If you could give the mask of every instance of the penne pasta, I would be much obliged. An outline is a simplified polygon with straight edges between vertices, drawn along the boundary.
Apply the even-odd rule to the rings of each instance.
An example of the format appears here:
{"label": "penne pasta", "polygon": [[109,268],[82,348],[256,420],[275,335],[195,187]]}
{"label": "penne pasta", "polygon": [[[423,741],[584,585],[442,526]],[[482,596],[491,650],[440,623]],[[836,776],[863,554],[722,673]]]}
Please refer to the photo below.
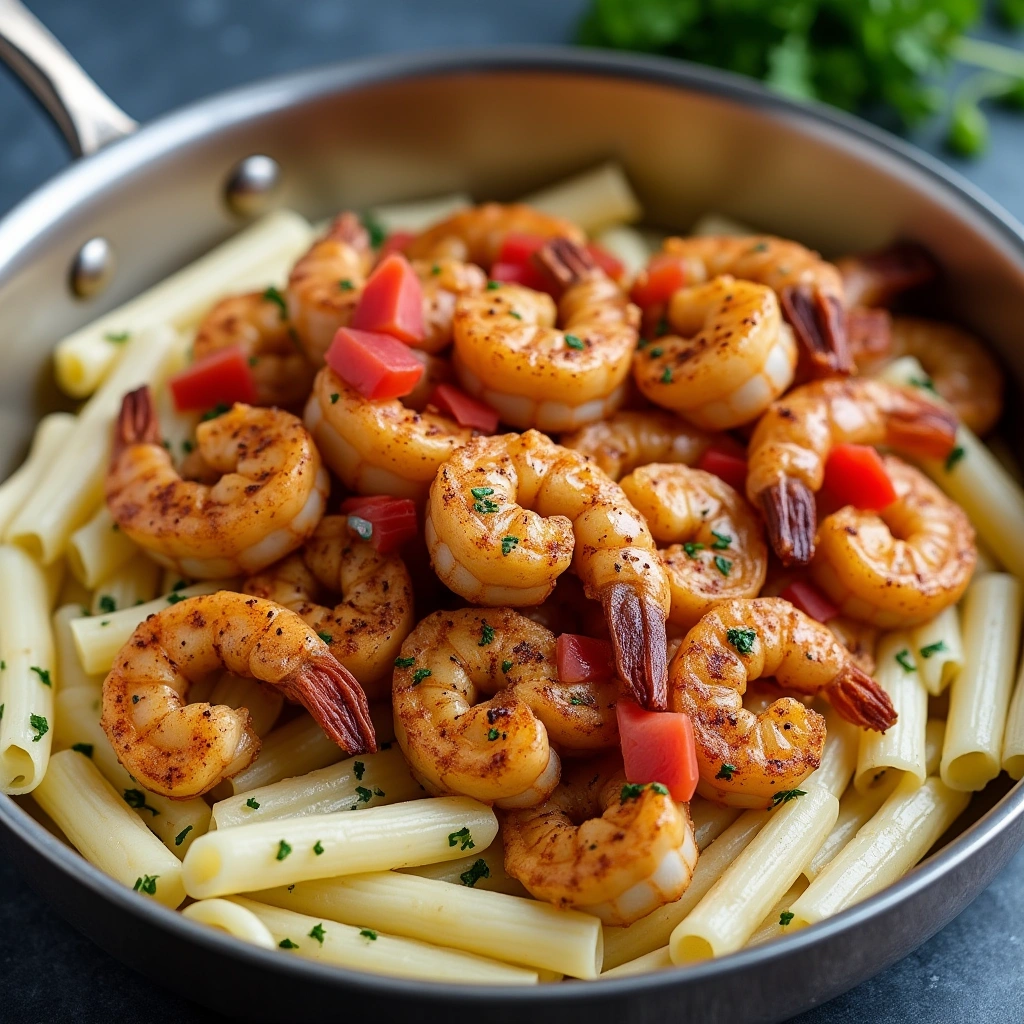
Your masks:
{"label": "penne pasta", "polygon": [[251,725],[257,736],[262,738],[270,732],[280,715],[284,702],[283,692],[268,684],[262,684],[256,680],[224,673],[214,686],[206,700],[213,705],[223,705],[233,708],[246,707],[249,712]]}
{"label": "penne pasta", "polygon": [[688,808],[694,830],[694,838],[699,851],[703,851],[727,829],[734,823],[741,813],[740,809],[720,805],[695,794],[691,800]]}
{"label": "penne pasta", "polygon": [[120,883],[173,909],[186,898],[182,882],[182,865],[148,829],[120,798],[89,758],[73,750],[54,753],[45,777],[33,793],[33,797],[85,859]]}
{"label": "penne pasta", "polygon": [[918,670],[929,694],[936,696],[942,693],[963,667],[964,654],[959,615],[956,606],[950,606],[932,620],[913,630],[911,634],[912,647]]}
{"label": "penne pasta", "polygon": [[826,789],[838,799],[847,788],[856,766],[863,731],[841,718],[831,706],[827,705],[822,709],[826,722],[826,739],[820,766],[800,785],[816,785]]}
{"label": "penne pasta", "polygon": [[668,946],[666,945],[625,963],[605,971],[599,977],[600,979],[633,976],[671,968],[675,966],[672,962]]}
{"label": "penne pasta", "polygon": [[808,887],[808,879],[802,874],[775,904],[747,942],[748,946],[758,945],[781,937],[788,932],[791,920],[790,913],[790,908],[793,903]]}
{"label": "penne pasta", "polygon": [[486,850],[472,853],[457,860],[395,869],[401,873],[409,874],[457,885],[470,885],[474,888],[528,898],[529,894],[520,881],[507,874],[504,864],[504,848],[499,835]]}
{"label": "penne pasta", "polygon": [[435,224],[473,205],[473,200],[468,194],[460,192],[446,195],[374,206],[369,211],[371,218],[388,234],[399,232],[418,233]]}
{"label": "penne pasta", "polygon": [[1023,660],[1018,675],[1008,713],[1004,734],[1001,760],[1002,768],[1014,781],[1024,777],[1024,662]]}
{"label": "penne pasta", "polygon": [[372,808],[356,814],[336,813],[251,824],[207,833],[193,843],[184,860],[185,889],[191,897],[202,898],[275,887],[308,880],[375,871],[458,858],[469,850],[488,848],[498,832],[497,820],[491,808],[465,797],[441,797]]}
{"label": "penne pasta", "polygon": [[634,276],[646,266],[657,247],[652,249],[644,233],[626,225],[616,225],[599,233],[596,238],[597,243],[621,261],[630,276]]}
{"label": "penne pasta", "polygon": [[119,609],[127,609],[142,605],[153,600],[157,594],[162,569],[144,553],[140,552],[98,584],[94,593],[90,611],[92,616],[102,616]]}
{"label": "penne pasta", "polygon": [[521,201],[541,211],[573,221],[589,234],[595,234],[615,225],[629,223],[641,218],[643,210],[621,166],[614,162],[609,162],[531,194]]}
{"label": "penne pasta", "polygon": [[812,785],[801,796],[782,803],[752,841],[734,860],[698,904],[673,931],[669,942],[671,958],[678,964],[711,958],[737,950],[747,943],[768,912],[794,883],[832,828],[837,818],[839,802],[830,791]]}
{"label": "penne pasta", "polygon": [[364,972],[440,982],[456,982],[465,984],[530,985],[539,983],[538,972],[443,947],[434,946],[414,940],[386,935],[369,928],[360,928],[299,914],[241,897],[232,897],[230,902],[251,912],[268,928],[276,945],[299,956]]}
{"label": "penne pasta", "polygon": [[689,234],[696,236],[750,236],[760,234],[757,230],[726,215],[712,211],[703,214],[690,229]]}
{"label": "penne pasta", "polygon": [[105,503],[101,503],[90,519],[71,534],[66,552],[68,565],[74,577],[90,589],[96,588],[101,581],[107,578],[140,552],[139,547],[119,529]]}
{"label": "penne pasta", "polygon": [[196,901],[181,910],[184,917],[225,932],[233,937],[267,949],[274,949],[277,945],[270,931],[257,915],[242,905],[218,898]]}
{"label": "penne pasta", "polygon": [[96,687],[101,686],[104,678],[102,674],[89,675],[81,665],[70,624],[74,619],[82,617],[86,609],[77,604],[64,604],[51,617],[55,648],[55,683],[59,689],[72,689],[85,686]]}
{"label": "penne pasta", "polygon": [[284,886],[249,894],[252,899],[307,915],[370,928],[505,961],[585,979],[598,976],[603,955],[601,924],[598,918],[576,911],[558,909],[548,903],[402,873],[387,871]]}
{"label": "penne pasta", "polygon": [[978,791],[1001,771],[1003,738],[1013,683],[1021,632],[1022,594],[1019,579],[1007,574],[992,573],[974,578],[965,595],[963,605],[963,635],[966,654],[964,666],[950,688],[950,702],[940,772],[943,782],[953,790]]}
{"label": "penne pasta", "polygon": [[882,637],[877,648],[875,679],[890,697],[898,715],[896,722],[883,733],[861,730],[854,784],[858,792],[866,793],[878,783],[882,774],[901,772],[913,775],[919,783],[925,779],[926,747],[926,725],[928,713],[928,694],[920,674],[912,640],[907,632],[894,632]]}
{"label": "penne pasta", "polygon": [[52,745],[54,682],[56,661],[46,574],[36,561],[20,548],[6,544],[0,546],[0,792],[12,795],[28,793],[40,783],[46,771]]}
{"label": "penne pasta", "polygon": [[30,497],[44,476],[50,463],[54,460],[71,435],[77,418],[69,413],[58,412],[47,415],[38,423],[26,461],[9,477],[0,484],[0,538],[5,539],[10,524],[20,509]]}

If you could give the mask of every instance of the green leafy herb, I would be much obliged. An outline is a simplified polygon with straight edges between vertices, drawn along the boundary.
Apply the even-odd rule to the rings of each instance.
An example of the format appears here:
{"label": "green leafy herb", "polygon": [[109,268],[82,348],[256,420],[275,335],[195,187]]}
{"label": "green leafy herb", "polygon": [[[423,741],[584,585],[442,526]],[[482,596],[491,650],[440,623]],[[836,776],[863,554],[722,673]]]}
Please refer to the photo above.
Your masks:
{"label": "green leafy herb", "polygon": [[5,704],[0,704],[0,721],[2,721]]}
{"label": "green leafy herb", "polygon": [[322,922],[315,925],[308,934],[308,936],[314,939],[322,946],[324,941],[325,933]]}
{"label": "green leafy herb", "polygon": [[340,393],[332,393],[330,396],[330,400],[332,405],[337,403],[340,397]]}
{"label": "green leafy herb", "polygon": [[52,681],[50,671],[37,666],[30,666],[30,671],[36,673],[41,683],[46,686],[52,688]]}
{"label": "green leafy herb", "polygon": [[665,796],[669,795],[669,790],[665,785],[659,782],[654,782],[650,784],[650,788],[656,793]]}
{"label": "green leafy herb", "polygon": [[660,378],[660,382],[664,384],[671,383],[673,378],[672,369],[666,365]]}
{"label": "green leafy herb", "polygon": [[806,795],[806,792],[798,789],[792,789],[778,792],[773,795],[772,804],[773,807],[789,802],[801,796]]}
{"label": "green leafy herb", "polygon": [[714,777],[717,779],[721,779],[727,781],[731,781],[734,774],[737,770],[735,766],[729,763],[724,763]]}
{"label": "green leafy herb", "polygon": [[593,706],[593,702],[586,697],[574,695],[569,698],[570,705],[575,706]]}
{"label": "green leafy herb", "polygon": [[508,314],[518,320],[522,320],[521,314],[514,310],[510,310]]}
{"label": "green leafy herb", "polygon": [[166,600],[168,604],[173,605],[186,599],[180,594],[178,593],[172,593],[166,596]]}
{"label": "green leafy herb", "polygon": [[362,540],[370,540],[373,534],[373,524],[367,520],[357,515],[349,515],[347,519],[348,527],[359,536]]}
{"label": "green leafy herb", "polygon": [[175,836],[174,840],[175,846],[180,846],[187,836],[190,831],[192,831],[194,826],[188,824],[182,831]]}
{"label": "green leafy herb", "polygon": [[227,404],[222,402],[216,405],[202,414],[201,418],[201,422],[206,422],[219,417],[229,412],[231,407]]}
{"label": "green leafy herb", "polygon": [[368,788],[360,786],[357,786],[355,790],[357,797],[359,803],[368,803],[371,799],[373,795],[372,790]]}
{"label": "green leafy herb", "polygon": [[339,286],[342,291],[348,291],[353,290],[354,286],[351,280],[347,278],[339,280]]}
{"label": "green leafy herb", "polygon": [[481,514],[491,514],[497,512],[499,508],[498,504],[488,499],[474,502],[473,506],[474,510]]}
{"label": "green leafy herb", "polygon": [[923,658],[927,659],[938,653],[949,650],[944,641],[940,640],[919,649],[919,653]]}
{"label": "green leafy herb", "polygon": [[292,851],[292,847],[283,839],[279,841],[279,846],[276,855],[276,860],[282,861],[288,857]]}
{"label": "green leafy herb", "polygon": [[729,548],[732,542],[733,538],[728,535],[721,534],[715,531],[711,531],[716,540],[711,546],[713,550],[725,550]]}
{"label": "green leafy herb", "polygon": [[359,935],[370,941],[376,941],[378,937],[376,930],[365,928],[360,930]]}
{"label": "green leafy herb", "polygon": [[784,911],[780,913],[779,921],[779,925],[783,927],[788,926],[792,921],[794,917],[793,913],[789,911]]}
{"label": "green leafy herb", "polygon": [[157,887],[156,884],[159,875],[153,876],[145,875],[138,878],[133,887],[133,891],[140,891],[148,895],[155,895]]}
{"label": "green leafy herb", "polygon": [[495,741],[500,738],[500,733],[498,729],[493,727],[489,729],[487,736],[488,741]]}
{"label": "green leafy herb", "polygon": [[910,378],[909,382],[912,386],[932,392],[937,393],[936,389],[933,382],[928,376],[924,378]]}
{"label": "green leafy herb", "polygon": [[716,567],[723,576],[729,576],[733,562],[720,555],[716,555],[713,560]]}
{"label": "green leafy herb", "polygon": [[383,797],[386,795],[384,791],[378,787],[373,787],[373,794],[379,797]]}
{"label": "green leafy herb", "polygon": [[695,557],[697,552],[705,548],[704,544],[697,542],[684,542],[682,545],[684,552],[691,558]]}
{"label": "green leafy herb", "polygon": [[658,319],[655,329],[655,333],[657,337],[661,337],[667,334],[669,329],[669,325],[667,317],[663,316]]}
{"label": "green leafy herb", "polygon": [[478,642],[479,647],[490,645],[494,641],[496,634],[495,630],[484,620],[481,627],[481,638]]}
{"label": "green leafy herb", "polygon": [[94,744],[80,742],[72,745],[71,749],[82,754],[87,757],[92,758],[94,750]]}
{"label": "green leafy herb", "polygon": [[35,731],[36,735],[32,737],[32,742],[38,742],[49,730],[48,720],[43,716],[34,714],[30,714],[30,727]]}
{"label": "green leafy herb", "polygon": [[159,815],[159,811],[146,803],[146,796],[141,790],[135,789],[128,789],[123,792],[123,798],[130,807],[150,811],[154,817]]}
{"label": "green leafy herb", "polygon": [[438,276],[441,274],[442,270],[441,266],[438,264],[433,264],[431,268],[431,274],[434,276]]}
{"label": "green leafy herb", "polygon": [[477,882],[482,878],[486,878],[490,877],[489,867],[485,860],[481,858],[475,861],[473,865],[459,876],[463,885],[470,887],[474,887]]}
{"label": "green leafy herb", "polygon": [[657,346],[650,350],[649,355],[650,359],[656,359],[661,357],[664,353],[663,347]]}
{"label": "green leafy herb", "polygon": [[122,331],[118,332],[106,332],[104,335],[105,340],[117,344],[121,344],[129,340],[130,336],[130,332],[126,331]]}
{"label": "green leafy herb", "polygon": [[137,704],[141,699],[140,695],[134,694],[132,696],[132,702],[133,704]]}
{"label": "green leafy herb", "polygon": [[488,280],[486,287],[487,290],[497,290],[501,286],[500,282],[493,280]]}
{"label": "green leafy herb", "polygon": [[399,657],[395,659],[394,665],[399,668],[408,668],[413,666],[415,662],[415,657]]}
{"label": "green leafy herb", "polygon": [[504,660],[501,667],[503,673],[507,673],[513,666],[514,662],[510,660]]}
{"label": "green leafy herb", "polygon": [[299,948],[298,944],[294,943],[291,939],[286,937],[279,942],[279,947],[286,950],[295,949]]}
{"label": "green leafy herb", "polygon": [[[254,356],[249,356],[247,362],[250,367],[256,367],[259,361],[258,357]],[[187,441],[183,443],[183,447],[186,445],[190,446],[185,451],[191,451],[191,443]]]}
{"label": "green leafy herb", "polygon": [[576,350],[583,350],[585,347],[585,343],[580,338],[573,334],[566,334],[565,339],[566,345],[570,348]]}
{"label": "green leafy herb", "polygon": [[117,608],[115,599],[110,595],[104,594],[99,597],[98,602],[98,608],[100,613],[108,614],[115,612]]}
{"label": "green leafy herb", "polygon": [[726,636],[728,643],[734,647],[740,654],[750,654],[753,650],[757,637],[756,631],[751,628],[736,627],[727,629]]}
{"label": "green leafy herb", "polygon": [[365,763],[358,760],[353,763],[353,772],[357,780],[361,781],[365,773]]}
{"label": "green leafy herb", "polygon": [[248,808],[252,810],[258,810],[261,805],[254,797],[251,797],[246,800],[245,805]]}
{"label": "green leafy herb", "polygon": [[277,306],[280,320],[284,321],[288,319],[288,312],[286,299],[279,289],[274,286],[268,286],[263,293],[263,299]]}
{"label": "green leafy herb", "polygon": [[[182,442],[182,447],[183,453],[187,455],[192,453],[195,447],[194,443],[190,440],[187,439]],[[251,361],[250,365],[255,365],[255,363]]]}
{"label": "green leafy herb", "polygon": [[322,844],[321,840],[318,839],[313,847],[313,851],[316,856],[321,856],[324,852],[324,848]]}
{"label": "green leafy herb", "polygon": [[473,497],[478,499],[486,497],[494,493],[494,488],[490,487],[474,487],[470,489]]}
{"label": "green leafy herb", "polygon": [[387,237],[387,232],[385,228],[375,216],[369,212],[364,212],[360,219],[363,227],[368,232],[370,243],[373,248],[379,248]]}
{"label": "green leafy herb", "polygon": [[432,670],[424,668],[419,668],[413,674],[412,686],[414,686],[419,684],[424,679],[432,675]]}
{"label": "green leafy herb", "polygon": [[321,631],[318,631],[317,634],[321,640],[328,645],[332,643],[333,639],[332,634]]}
{"label": "green leafy herb", "polygon": [[963,459],[966,454],[965,448],[957,446],[952,449],[945,461],[945,471],[950,472]]}
{"label": "green leafy herb", "polygon": [[472,838],[470,831],[468,827],[463,828],[448,835],[449,848],[457,846],[463,851],[475,848],[475,843]]}
{"label": "green leafy herb", "polygon": [[905,647],[895,654],[895,659],[905,672],[909,673],[916,671],[916,667],[913,662],[910,653]]}
{"label": "green leafy herb", "polygon": [[519,543],[519,537],[509,535],[502,538],[501,542],[502,552],[503,556],[508,556]]}
{"label": "green leafy herb", "polygon": [[644,788],[644,784],[632,783],[625,783],[620,790],[620,804],[624,804],[629,800],[635,800],[639,798]]}

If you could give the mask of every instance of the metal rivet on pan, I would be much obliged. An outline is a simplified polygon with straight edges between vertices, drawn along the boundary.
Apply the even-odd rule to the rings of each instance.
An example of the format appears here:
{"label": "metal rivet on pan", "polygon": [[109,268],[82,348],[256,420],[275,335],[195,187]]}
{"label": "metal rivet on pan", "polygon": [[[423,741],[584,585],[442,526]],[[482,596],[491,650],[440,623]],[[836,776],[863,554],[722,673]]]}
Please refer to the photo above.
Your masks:
{"label": "metal rivet on pan", "polygon": [[225,189],[225,198],[232,211],[242,216],[249,217],[254,216],[266,210],[280,181],[281,169],[277,161],[267,155],[255,154],[240,161],[230,173]]}
{"label": "metal rivet on pan", "polygon": [[107,239],[97,236],[86,241],[78,251],[71,266],[70,281],[72,289],[77,296],[84,298],[95,296],[104,290],[112,279],[115,268],[115,259],[113,250]]}

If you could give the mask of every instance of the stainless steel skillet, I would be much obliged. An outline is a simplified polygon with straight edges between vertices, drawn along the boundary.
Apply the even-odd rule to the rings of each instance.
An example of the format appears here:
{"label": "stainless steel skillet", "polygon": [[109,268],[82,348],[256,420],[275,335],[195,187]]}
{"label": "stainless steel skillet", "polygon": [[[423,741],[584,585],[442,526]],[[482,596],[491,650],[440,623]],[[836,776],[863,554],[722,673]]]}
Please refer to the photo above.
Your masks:
{"label": "stainless steel skillet", "polygon": [[[713,208],[836,253],[908,236],[928,244],[948,269],[947,301],[952,312],[990,337],[1020,377],[1024,357],[1017,342],[1017,309],[1024,294],[1024,233],[1007,215],[934,163],[879,132],[827,110],[797,107],[729,76],[663,61],[561,50],[516,50],[384,59],[299,74],[223,95],[162,119],[63,172],[0,222],[0,473],[15,461],[36,417],[56,400],[49,380],[48,351],[57,338],[180,266],[243,223],[224,197],[238,163],[257,153],[273,157],[281,171],[279,188],[267,198],[318,218],[337,208],[465,188],[481,197],[509,197],[610,156],[623,160],[653,222],[683,229],[701,212]],[[687,971],[609,983],[573,983],[530,992],[448,988],[354,975],[238,945],[127,893],[84,863],[7,798],[0,798],[0,841],[28,878],[70,921],[115,955],[158,981],[237,1018],[253,1020],[330,1020],[366,1015],[429,1021],[483,1014],[492,1019],[653,1021],[684,1014],[693,1021],[774,1021],[839,993],[907,953],[967,906],[1024,841],[1024,790],[979,796],[958,829],[971,826],[902,883],[833,920],[777,943]],[[127,133],[132,124],[67,63],[67,55],[39,43],[39,26],[24,20],[16,3],[0,0],[0,50],[18,50],[79,150]],[[104,289],[83,300],[69,286],[83,243],[104,238],[118,265]]]}

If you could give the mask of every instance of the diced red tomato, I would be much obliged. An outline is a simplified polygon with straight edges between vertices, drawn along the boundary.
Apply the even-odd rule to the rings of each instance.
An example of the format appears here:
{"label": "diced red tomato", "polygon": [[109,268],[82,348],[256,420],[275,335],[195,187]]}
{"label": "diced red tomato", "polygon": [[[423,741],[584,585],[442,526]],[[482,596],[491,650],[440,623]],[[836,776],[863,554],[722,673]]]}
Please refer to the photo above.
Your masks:
{"label": "diced red tomato", "polygon": [[743,448],[731,439],[723,437],[719,439],[702,454],[697,463],[697,468],[716,475],[742,494],[746,488],[747,462]]}
{"label": "diced red tomato", "polygon": [[340,514],[349,514],[358,512],[359,509],[369,505],[386,504],[395,500],[391,495],[375,495],[371,496],[353,495],[343,500],[339,507]]}
{"label": "diced red tomato", "polygon": [[654,304],[667,302],[675,292],[687,284],[687,277],[685,265],[679,258],[664,253],[653,256],[647,267],[639,273],[631,291],[631,299],[643,308]]}
{"label": "diced red tomato", "polygon": [[236,402],[254,403],[257,397],[256,390],[247,356],[241,346],[233,346],[218,351],[171,377],[169,383],[175,407],[179,410],[205,410],[222,403],[228,404]]}
{"label": "diced red tomato", "polygon": [[824,485],[833,497],[843,504],[867,510],[882,510],[896,500],[897,495],[879,453],[871,446],[851,444],[838,444],[831,451],[825,465]]}
{"label": "diced red tomato", "polygon": [[439,384],[430,397],[429,402],[445,413],[451,416],[462,426],[468,427],[487,434],[493,434],[497,428],[499,417],[497,411],[485,403],[474,398],[450,384]]}
{"label": "diced red tomato", "polygon": [[377,501],[375,497],[371,503],[365,503],[349,514],[349,526],[357,533],[370,541],[373,547],[381,553],[388,553],[415,537],[418,531],[415,503],[410,499],[391,498],[386,501]]}
{"label": "diced red tomato", "polygon": [[385,259],[392,253],[402,253],[407,245],[416,237],[413,232],[403,231],[396,231],[387,236],[382,244],[378,254],[378,264]]}
{"label": "diced red tomato", "polygon": [[354,329],[388,334],[408,344],[420,342],[425,336],[422,285],[406,258],[398,253],[392,253],[382,260],[369,276],[352,317],[351,324]]}
{"label": "diced red tomato", "polygon": [[326,354],[325,361],[344,381],[370,400],[380,400],[402,397],[411,393],[425,371],[424,365],[407,346],[388,334],[368,332],[351,328],[340,328]]}
{"label": "diced red tomato", "polygon": [[622,262],[610,252],[598,243],[592,242],[586,245],[586,249],[596,264],[610,277],[615,280],[619,280],[624,274],[625,268]]}
{"label": "diced red tomato", "polygon": [[542,292],[555,295],[555,285],[535,266],[531,264],[506,263],[498,262],[493,265],[489,275],[492,280],[512,284],[518,284]]}
{"label": "diced red tomato", "polygon": [[589,637],[571,634],[560,634],[556,642],[556,660],[559,678],[562,683],[570,683],[604,681],[613,678],[615,674],[615,665],[612,645],[607,641]]}
{"label": "diced red tomato", "polygon": [[646,711],[633,702],[620,697],[616,707],[617,720],[627,782],[644,784],[658,782],[666,786],[674,800],[688,802],[695,792],[699,776],[692,723],[688,715],[682,713]]}
{"label": "diced red tomato", "polygon": [[802,612],[822,623],[836,617],[839,613],[839,609],[835,606],[815,587],[811,583],[801,580],[797,580],[788,585],[779,595],[787,600]]}
{"label": "diced red tomato", "polygon": [[495,264],[507,264],[530,265],[533,256],[545,245],[548,240],[544,235],[535,234],[510,232],[504,238]]}

